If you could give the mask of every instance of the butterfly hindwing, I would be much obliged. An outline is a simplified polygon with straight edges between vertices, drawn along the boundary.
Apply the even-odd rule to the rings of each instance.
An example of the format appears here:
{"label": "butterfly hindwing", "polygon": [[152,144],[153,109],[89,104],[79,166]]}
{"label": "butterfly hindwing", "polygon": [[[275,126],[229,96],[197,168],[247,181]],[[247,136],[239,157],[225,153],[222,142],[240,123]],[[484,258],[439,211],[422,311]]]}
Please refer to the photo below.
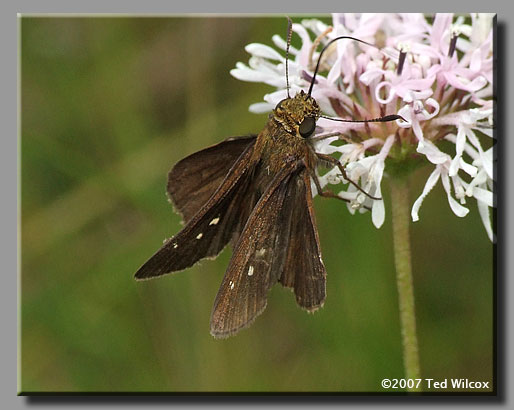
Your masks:
{"label": "butterfly hindwing", "polygon": [[252,146],[248,146],[244,152],[228,172],[231,177],[226,177],[208,200],[176,236],[166,241],[164,245],[134,274],[137,279],[147,279],[168,273],[182,270],[193,265],[202,258],[216,256],[232,238],[238,226],[242,214],[241,207],[248,189],[252,182],[256,164],[251,162]]}
{"label": "butterfly hindwing", "polygon": [[256,136],[248,137],[233,137],[195,153],[181,160],[172,168],[168,174],[167,191],[169,198],[178,211],[183,217],[186,223],[196,214],[215,192],[243,152],[255,143]]}

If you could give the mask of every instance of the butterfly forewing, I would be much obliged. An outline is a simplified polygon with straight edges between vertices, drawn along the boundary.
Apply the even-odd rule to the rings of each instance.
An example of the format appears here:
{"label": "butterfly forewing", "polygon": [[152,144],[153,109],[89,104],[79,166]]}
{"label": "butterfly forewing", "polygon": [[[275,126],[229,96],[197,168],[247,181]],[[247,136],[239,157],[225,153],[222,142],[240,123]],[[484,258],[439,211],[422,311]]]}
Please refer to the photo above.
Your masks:
{"label": "butterfly forewing", "polygon": [[309,171],[305,168],[295,180],[296,188],[290,194],[294,201],[294,205],[291,209],[292,213],[290,220],[289,239],[286,249],[286,256],[283,262],[283,270],[279,281],[285,286],[293,288],[299,306],[310,311],[314,311],[323,305],[326,294],[326,271],[322,259],[312,200]]}
{"label": "butterfly forewing", "polygon": [[193,265],[200,259],[217,255],[231,239],[240,224],[239,220],[245,213],[241,210],[246,208],[244,200],[248,189],[251,185],[256,164],[250,161],[253,147],[248,145],[246,149],[229,171],[230,178],[226,177],[209,199],[176,236],[166,241],[164,245],[134,274],[137,279],[145,279],[184,269]]}
{"label": "butterfly forewing", "polygon": [[177,163],[168,174],[167,192],[173,204],[187,222],[201,209],[219,187],[230,170],[246,149],[255,143],[256,136],[233,137],[188,156]]}
{"label": "butterfly forewing", "polygon": [[268,289],[278,281],[277,271],[274,267],[281,253],[276,246],[277,239],[284,231],[280,217],[289,188],[294,170],[299,164],[290,162],[275,177],[255,207],[247,222],[238,242],[216,298],[211,317],[211,333],[216,337],[226,337],[249,325],[266,307]]}

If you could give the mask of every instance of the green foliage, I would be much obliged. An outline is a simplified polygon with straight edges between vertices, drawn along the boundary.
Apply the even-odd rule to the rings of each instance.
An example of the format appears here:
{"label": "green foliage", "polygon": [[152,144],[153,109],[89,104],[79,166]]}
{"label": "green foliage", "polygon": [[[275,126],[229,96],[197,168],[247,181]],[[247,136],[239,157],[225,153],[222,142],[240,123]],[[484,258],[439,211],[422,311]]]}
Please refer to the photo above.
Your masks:
{"label": "green foliage", "polygon": [[[381,230],[373,228],[369,214],[352,216],[340,202],[316,198],[315,204],[324,258],[328,273],[328,297],[324,308],[312,316],[297,308],[292,294],[277,285],[270,293],[268,307],[251,328],[228,340],[214,340],[209,334],[210,311],[231,252],[227,248],[217,260],[206,261],[184,272],[143,283],[133,281],[133,273],[165,239],[178,231],[181,223],[164,196],[167,171],[179,158],[230,136],[259,132],[267,116],[248,113],[249,103],[260,101],[270,87],[239,82],[228,74],[237,61],[248,61],[243,46],[254,41],[270,44],[273,33],[286,34],[285,18],[23,18],[21,22],[21,71],[22,123],[21,148],[21,392],[71,391],[381,391],[381,378],[403,377],[390,216]],[[464,220],[452,215],[443,190],[438,186],[429,196],[411,232],[422,375],[431,378],[460,377],[475,380],[492,380],[492,249],[475,208]],[[430,169],[424,168],[411,177],[411,202],[420,194]],[[384,185],[386,209],[391,205]]]}

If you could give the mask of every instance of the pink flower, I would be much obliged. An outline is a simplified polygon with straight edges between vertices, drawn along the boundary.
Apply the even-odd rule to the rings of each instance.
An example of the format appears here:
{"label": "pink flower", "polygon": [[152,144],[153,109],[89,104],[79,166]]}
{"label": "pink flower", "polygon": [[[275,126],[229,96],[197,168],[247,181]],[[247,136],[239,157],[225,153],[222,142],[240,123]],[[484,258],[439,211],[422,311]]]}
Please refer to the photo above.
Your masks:
{"label": "pink flower", "polygon": [[[317,134],[341,135],[318,141],[315,148],[320,152],[338,156],[351,179],[372,195],[380,195],[383,176],[402,168],[405,163],[433,166],[433,170],[412,207],[412,220],[418,220],[423,200],[440,180],[450,207],[458,217],[468,215],[467,200],[475,200],[488,236],[494,241],[489,209],[494,206],[493,186],[492,123],[493,96],[492,77],[492,29],[493,15],[473,14],[469,17],[439,14],[430,19],[421,14],[334,14],[332,28],[313,18],[293,25],[293,30],[302,40],[302,48],[290,50],[289,73],[292,94],[308,88],[313,74],[312,62],[318,60],[322,46],[314,49],[314,43],[326,44],[335,37],[349,35],[383,48],[345,40],[339,41],[324,52],[321,62],[323,69],[318,73],[312,94],[326,115],[348,119],[372,119],[388,114],[397,114],[405,118],[394,123],[344,123],[322,118],[318,121]],[[266,46],[251,44],[246,49],[252,56],[247,66],[239,62],[231,73],[241,80],[264,82],[276,89],[263,97],[265,102],[254,104],[249,109],[256,112],[269,111],[288,94],[285,89],[285,55]],[[345,187],[338,195],[350,201],[349,211],[371,209],[372,222],[380,228],[386,215],[383,201],[372,201],[340,176],[336,168],[319,178],[322,185],[343,183]],[[287,43],[279,36],[273,36],[273,43],[283,51]]]}

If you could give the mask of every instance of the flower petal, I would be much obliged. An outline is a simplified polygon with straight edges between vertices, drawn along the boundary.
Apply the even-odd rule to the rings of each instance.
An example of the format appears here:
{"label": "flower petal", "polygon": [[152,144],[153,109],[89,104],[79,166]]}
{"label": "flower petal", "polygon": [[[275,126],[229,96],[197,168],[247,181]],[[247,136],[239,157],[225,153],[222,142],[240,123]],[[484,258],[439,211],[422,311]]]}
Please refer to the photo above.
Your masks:
{"label": "flower petal", "polygon": [[414,203],[411,211],[411,215],[413,222],[419,221],[419,217],[418,213],[422,203],[425,198],[428,194],[433,188],[437,182],[440,176],[440,169],[438,165],[431,174],[427,180],[422,193],[417,199]]}
{"label": "flower petal", "polygon": [[477,201],[477,205],[480,216],[485,229],[486,229],[487,234],[491,242],[496,242],[496,238],[493,232],[492,228],[492,224],[490,216],[490,211],[488,206],[484,203],[480,201]]}
{"label": "flower petal", "polygon": [[470,143],[478,150],[479,156],[483,166],[489,177],[489,178],[493,179],[493,166],[492,149],[485,152],[482,149],[480,142],[474,132],[470,129],[466,129],[466,136]]}
{"label": "flower petal", "polygon": [[439,48],[442,52],[446,53],[448,49],[444,49],[445,44],[443,37],[447,32],[451,24],[453,18],[453,14],[449,13],[437,13],[434,18],[434,19],[430,36],[430,41],[432,45]]}
{"label": "flower petal", "polygon": [[418,152],[426,156],[428,160],[434,164],[444,164],[450,160],[450,156],[447,154],[439,150],[434,144],[427,140],[418,142],[417,152]]}
{"label": "flower petal", "polygon": [[493,207],[494,205],[493,193],[491,191],[481,188],[477,187],[473,187],[473,195],[478,201],[483,203],[487,205],[489,207]]}
{"label": "flower petal", "polygon": [[[376,228],[380,228],[383,224],[385,219],[385,211],[384,200],[383,199],[379,200],[374,200],[372,207],[372,221]],[[381,181],[383,176],[384,166],[384,162],[380,160],[374,165],[373,181],[376,187],[373,196],[382,198],[381,187]]]}
{"label": "flower petal", "polygon": [[459,169],[460,164],[460,160],[463,152],[466,140],[466,135],[463,127],[459,127],[457,135],[455,145],[456,143],[456,154],[451,163],[449,170],[449,175],[452,176],[456,175]]}
{"label": "flower petal", "polygon": [[[377,101],[381,104],[387,104],[392,101],[396,94],[396,90],[395,89],[391,83],[387,81],[381,81],[375,88],[375,97]],[[389,92],[386,97],[385,99],[381,98],[380,93],[381,89],[385,87],[389,87]]]}
{"label": "flower petal", "polygon": [[464,217],[469,213],[469,209],[468,209],[460,204],[452,197],[449,178],[447,173],[441,172],[441,178],[445,192],[446,190],[448,200],[450,207],[456,216],[460,217]]}
{"label": "flower petal", "polygon": [[380,228],[383,224],[385,219],[385,210],[384,201],[383,199],[381,200],[374,200],[372,207],[372,221],[376,228]]}
{"label": "flower petal", "polygon": [[250,112],[259,114],[262,113],[266,113],[271,111],[274,107],[274,105],[269,103],[263,102],[258,102],[260,103],[255,103],[250,105],[249,110]]}
{"label": "flower petal", "polygon": [[239,80],[251,82],[262,82],[267,83],[273,85],[277,84],[277,77],[276,75],[259,70],[255,70],[242,64],[243,63],[238,63],[234,69],[230,70],[230,74],[234,77]]}
{"label": "flower petal", "polygon": [[[279,48],[283,50],[286,50],[287,46],[287,42],[279,35],[276,34],[272,36],[272,40],[275,45]],[[297,55],[299,51],[294,47],[291,44],[289,48],[289,53],[292,55]]]}
{"label": "flower petal", "polygon": [[276,50],[266,45],[258,43],[250,43],[245,48],[246,51],[254,56],[260,57],[273,60],[282,62],[286,59],[280,55]]}
{"label": "flower petal", "polygon": [[472,177],[474,177],[477,175],[478,171],[477,167],[474,166],[469,164],[466,162],[461,158],[460,159],[460,169],[461,169],[465,172]]}

